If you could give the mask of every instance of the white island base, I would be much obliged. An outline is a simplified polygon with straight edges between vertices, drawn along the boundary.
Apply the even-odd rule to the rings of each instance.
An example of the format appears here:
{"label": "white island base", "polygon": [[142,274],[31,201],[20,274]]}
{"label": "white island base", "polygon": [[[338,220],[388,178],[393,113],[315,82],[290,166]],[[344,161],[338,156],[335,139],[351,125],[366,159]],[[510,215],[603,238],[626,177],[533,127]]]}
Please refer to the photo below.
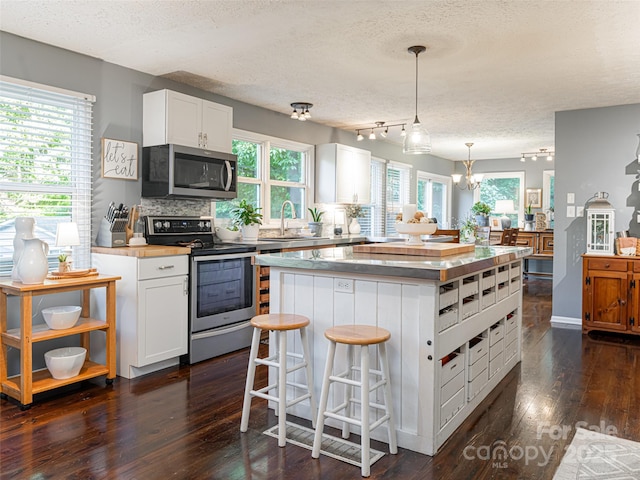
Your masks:
{"label": "white island base", "polygon": [[[390,364],[392,392],[399,447],[433,456],[447,439],[521,359],[521,260],[517,259],[445,281],[313,270],[299,267],[289,268],[271,265],[270,280],[270,308],[273,313],[284,312],[304,315],[312,319],[308,331],[311,346],[315,393],[319,396],[328,344],[323,332],[331,326],[354,323],[376,325],[391,331],[387,349]],[[291,408],[290,413],[310,420],[308,404],[304,402]],[[386,425],[372,431],[371,437],[384,442],[388,440]],[[287,341],[297,353],[301,352],[300,341],[292,333]],[[344,351],[338,349],[335,368],[346,365]],[[332,391],[329,407],[342,395],[339,384]],[[303,372],[296,372],[295,381],[306,382]],[[326,424],[341,427],[339,423],[328,419]]]}

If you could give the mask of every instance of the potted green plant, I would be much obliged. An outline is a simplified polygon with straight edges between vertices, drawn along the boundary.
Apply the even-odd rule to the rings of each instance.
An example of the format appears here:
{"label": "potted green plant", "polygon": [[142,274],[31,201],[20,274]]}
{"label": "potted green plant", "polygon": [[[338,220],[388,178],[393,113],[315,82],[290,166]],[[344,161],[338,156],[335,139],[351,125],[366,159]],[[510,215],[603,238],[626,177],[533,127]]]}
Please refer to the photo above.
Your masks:
{"label": "potted green plant", "polygon": [[259,227],[262,223],[263,216],[259,211],[262,209],[259,207],[255,207],[244,199],[242,199],[237,206],[230,210],[231,219],[233,224],[241,228],[243,240],[254,241],[258,239]]}
{"label": "potted green plant", "polygon": [[316,208],[307,208],[311,215],[312,221],[308,224],[311,232],[313,236],[317,237],[321,236],[322,232],[322,217],[325,213],[324,211],[320,211]]}
{"label": "potted green plant", "polygon": [[472,206],[471,211],[475,216],[476,221],[478,226],[489,226],[489,215],[491,211],[491,207],[486,203],[479,201]]}
{"label": "potted green plant", "polygon": [[460,232],[459,239],[460,237],[460,243],[470,244],[468,243],[475,243],[475,233],[477,225],[476,221],[473,217],[469,216],[461,224],[459,228]]}
{"label": "potted green plant", "polygon": [[525,221],[533,221],[534,219],[534,215],[532,211],[532,207],[531,203],[529,203],[526,208],[525,211]]}
{"label": "potted green plant", "polygon": [[58,255],[58,256],[59,265],[58,272],[62,273],[67,272],[70,270],[70,266],[68,262],[68,258],[67,254],[63,253],[62,253]]}

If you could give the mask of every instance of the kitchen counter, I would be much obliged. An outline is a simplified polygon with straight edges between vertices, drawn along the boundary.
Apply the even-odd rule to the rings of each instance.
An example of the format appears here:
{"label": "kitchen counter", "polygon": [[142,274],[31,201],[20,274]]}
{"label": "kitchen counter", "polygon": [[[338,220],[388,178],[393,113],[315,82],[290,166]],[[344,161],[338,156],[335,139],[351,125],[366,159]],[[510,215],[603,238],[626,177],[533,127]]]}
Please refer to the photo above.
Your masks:
{"label": "kitchen counter", "polygon": [[381,275],[428,279],[444,281],[471,272],[510,262],[532,254],[532,249],[527,247],[491,246],[476,246],[475,251],[471,253],[441,257],[383,254],[354,253],[352,247],[340,247],[329,249],[309,250],[258,255],[255,260],[256,264],[266,266],[316,270],[373,275]]}
{"label": "kitchen counter", "polygon": [[[433,456],[521,359],[522,275],[523,258],[531,253],[531,248],[501,246],[495,247],[476,246],[473,252],[439,258],[411,255],[353,253],[354,246],[256,255],[256,264],[270,267],[270,312],[275,313],[293,313],[307,316],[312,321],[307,330],[313,353],[313,371],[322,373],[326,361],[327,341],[324,335],[325,329],[338,325],[361,324],[375,325],[389,330],[391,334],[388,346],[392,395],[395,410],[398,446]],[[310,420],[309,407],[303,402],[292,407],[291,414]],[[383,442],[388,441],[386,427],[371,431],[371,437]],[[322,376],[315,375],[315,390],[320,392]],[[342,425],[329,418],[326,424],[338,428]],[[294,353],[300,353],[300,346],[296,344]],[[270,342],[271,354],[275,344]]]}
{"label": "kitchen counter", "polygon": [[133,246],[109,248],[110,247],[92,247],[91,252],[96,253],[125,256],[136,257],[140,258],[145,257],[155,257],[175,255],[189,255],[192,250],[188,247],[167,246],[157,245],[148,245],[144,246]]}

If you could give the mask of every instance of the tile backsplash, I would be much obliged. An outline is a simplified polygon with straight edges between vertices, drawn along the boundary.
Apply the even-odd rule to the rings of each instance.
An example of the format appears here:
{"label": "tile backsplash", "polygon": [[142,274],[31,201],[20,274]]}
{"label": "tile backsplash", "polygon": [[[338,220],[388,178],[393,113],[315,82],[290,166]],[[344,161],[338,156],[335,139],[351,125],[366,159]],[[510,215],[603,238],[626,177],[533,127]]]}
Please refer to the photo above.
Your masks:
{"label": "tile backsplash", "polygon": [[166,199],[142,198],[141,203],[143,215],[159,215],[182,216],[211,216],[212,213],[211,208],[212,202],[207,199]]}

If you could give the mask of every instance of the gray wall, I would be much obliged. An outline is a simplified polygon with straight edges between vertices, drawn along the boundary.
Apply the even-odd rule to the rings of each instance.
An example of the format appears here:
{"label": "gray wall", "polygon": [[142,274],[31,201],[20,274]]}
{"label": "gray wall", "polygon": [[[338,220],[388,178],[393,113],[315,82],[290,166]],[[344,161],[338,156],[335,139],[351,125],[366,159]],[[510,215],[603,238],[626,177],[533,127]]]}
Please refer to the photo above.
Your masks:
{"label": "gray wall", "polygon": [[556,181],[555,210],[555,236],[553,307],[553,316],[581,319],[581,260],[581,256],[586,250],[586,217],[566,218],[567,193],[575,193],[575,205],[583,205],[597,191],[609,192],[609,201],[616,208],[615,231],[630,230],[632,235],[640,236],[640,227],[634,217],[634,211],[640,211],[640,195],[637,176],[640,167],[635,154],[640,132],[640,104],[627,105],[570,111],[557,112],[555,116]]}
{"label": "gray wall", "polygon": [[[375,157],[412,164],[416,169],[449,176],[453,170],[453,162],[430,155],[410,156],[403,155],[400,146],[382,141],[356,141],[355,131],[345,131],[320,125],[311,121],[301,122],[291,120],[288,114],[278,113],[203,91],[196,88],[108,63],[104,61],[12,35],[5,32],[0,32],[0,73],[12,77],[95,95],[97,100],[94,106],[93,184],[92,229],[94,233],[110,201],[131,205],[140,203],[140,180],[134,181],[101,178],[100,139],[105,137],[136,142],[142,146],[142,95],[146,92],[166,88],[234,107],[234,127],[245,130],[308,144],[316,144],[336,142],[370,150]],[[415,202],[415,177],[412,186],[411,199]]]}

